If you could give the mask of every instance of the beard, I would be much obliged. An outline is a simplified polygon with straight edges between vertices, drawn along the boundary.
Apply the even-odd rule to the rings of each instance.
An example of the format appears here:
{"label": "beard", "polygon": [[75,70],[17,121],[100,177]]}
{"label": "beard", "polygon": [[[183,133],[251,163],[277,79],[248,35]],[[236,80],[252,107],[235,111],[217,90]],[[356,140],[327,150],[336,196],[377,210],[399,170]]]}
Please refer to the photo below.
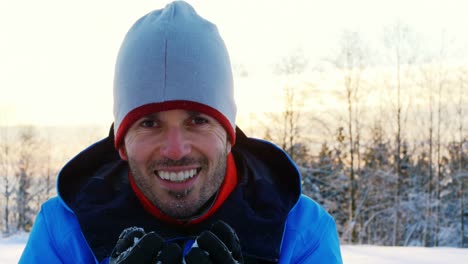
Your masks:
{"label": "beard", "polygon": [[[212,200],[211,198],[216,194],[224,180],[226,174],[227,158],[227,149],[223,149],[213,163],[215,165],[210,171],[208,159],[204,157],[196,159],[192,158],[185,158],[176,161],[167,159],[153,161],[146,165],[145,173],[141,171],[134,160],[129,157],[128,161],[130,169],[133,175],[134,181],[140,190],[160,211],[169,216],[176,219],[187,219],[195,217],[201,213],[201,209],[209,209],[207,202]],[[164,190],[158,187],[152,177],[157,177],[154,172],[156,167],[173,166],[187,166],[185,165],[198,164],[201,168],[200,173],[204,173],[205,181],[183,191]]]}

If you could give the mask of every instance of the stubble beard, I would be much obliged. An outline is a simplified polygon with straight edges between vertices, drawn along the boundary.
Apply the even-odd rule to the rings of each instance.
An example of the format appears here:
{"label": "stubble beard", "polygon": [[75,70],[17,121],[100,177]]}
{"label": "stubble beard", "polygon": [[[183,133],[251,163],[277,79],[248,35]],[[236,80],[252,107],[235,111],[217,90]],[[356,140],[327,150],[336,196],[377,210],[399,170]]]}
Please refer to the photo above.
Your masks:
{"label": "stubble beard", "polygon": [[210,198],[217,192],[224,180],[226,172],[227,156],[227,149],[218,154],[217,161],[214,162],[215,166],[211,172],[208,171],[208,160],[204,157],[195,162],[202,165],[201,173],[210,173],[204,176],[208,179],[200,188],[198,196],[189,200],[190,195],[194,190],[194,188],[187,189],[181,192],[178,192],[165,190],[165,194],[167,194],[171,197],[170,201],[163,201],[155,191],[154,182],[147,177],[157,177],[154,173],[154,168],[156,164],[160,165],[169,163],[173,164],[186,165],[193,164],[194,160],[170,161],[166,160],[153,162],[147,166],[148,169],[146,173],[142,173],[131,158],[128,159],[129,166],[134,178],[136,184],[142,193],[160,210],[165,214],[176,219],[188,219],[195,216]]}

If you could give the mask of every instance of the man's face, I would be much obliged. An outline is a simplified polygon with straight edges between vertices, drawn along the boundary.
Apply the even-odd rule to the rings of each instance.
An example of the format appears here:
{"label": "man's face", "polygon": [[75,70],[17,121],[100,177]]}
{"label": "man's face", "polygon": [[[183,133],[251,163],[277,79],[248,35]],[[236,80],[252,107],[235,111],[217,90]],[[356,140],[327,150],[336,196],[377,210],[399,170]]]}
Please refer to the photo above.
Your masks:
{"label": "man's face", "polygon": [[223,182],[226,170],[226,164],[227,154],[231,151],[231,146],[227,139],[226,131],[214,118],[201,113],[182,110],[170,110],[149,115],[140,119],[132,125],[125,136],[124,143],[119,149],[120,156],[128,162],[136,184],[146,197],[165,214],[178,219],[184,219],[193,216],[215,193]]}

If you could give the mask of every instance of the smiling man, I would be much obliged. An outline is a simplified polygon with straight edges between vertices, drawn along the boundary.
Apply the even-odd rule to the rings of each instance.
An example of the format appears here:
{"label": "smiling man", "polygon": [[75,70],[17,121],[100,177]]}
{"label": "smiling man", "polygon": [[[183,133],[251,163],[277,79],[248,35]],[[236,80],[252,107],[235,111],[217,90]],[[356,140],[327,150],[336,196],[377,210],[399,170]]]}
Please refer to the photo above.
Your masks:
{"label": "smiling man", "polygon": [[114,85],[114,124],[108,137],[94,144],[76,156],[60,171],[58,179],[58,196],[44,203],[36,219],[20,263],[110,263],[115,264],[150,263],[342,263],[339,242],[333,218],[319,205],[301,193],[301,177],[295,165],[283,150],[269,142],[247,137],[236,125],[236,105],[234,99],[233,78],[228,53],[215,25],[200,17],[188,3],[177,1],[145,15],[130,28],[122,44],[116,63]]}
{"label": "smiling man", "polygon": [[128,162],[133,177],[130,178],[136,192],[146,197],[154,205],[153,212],[159,210],[167,216],[181,220],[187,220],[202,215],[204,206],[215,194],[220,188],[225,179],[228,155],[231,149],[231,144],[223,127],[213,118],[208,115],[186,110],[168,110],[144,116],[130,127],[125,137],[124,142],[119,148],[120,157]]}

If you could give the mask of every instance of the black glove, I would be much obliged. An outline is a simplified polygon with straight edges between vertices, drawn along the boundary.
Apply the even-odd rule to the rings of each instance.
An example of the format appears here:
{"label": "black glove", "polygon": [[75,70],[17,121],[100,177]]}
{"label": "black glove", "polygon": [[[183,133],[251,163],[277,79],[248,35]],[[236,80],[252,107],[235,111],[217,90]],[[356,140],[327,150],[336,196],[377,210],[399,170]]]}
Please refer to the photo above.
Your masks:
{"label": "black glove", "polygon": [[141,228],[131,227],[126,229],[121,233],[117,242],[111,254],[110,260],[109,264],[145,264],[156,263],[158,260],[165,264],[177,264],[181,263],[182,257],[182,250],[176,243],[165,244],[163,239],[154,232],[145,233],[145,231]]}
{"label": "black glove", "polygon": [[186,264],[203,264],[207,263],[222,264],[228,264],[243,263],[243,259],[239,240],[234,230],[229,225],[222,221],[217,221],[209,231],[202,232],[196,241],[198,247],[193,247],[185,257]]}

